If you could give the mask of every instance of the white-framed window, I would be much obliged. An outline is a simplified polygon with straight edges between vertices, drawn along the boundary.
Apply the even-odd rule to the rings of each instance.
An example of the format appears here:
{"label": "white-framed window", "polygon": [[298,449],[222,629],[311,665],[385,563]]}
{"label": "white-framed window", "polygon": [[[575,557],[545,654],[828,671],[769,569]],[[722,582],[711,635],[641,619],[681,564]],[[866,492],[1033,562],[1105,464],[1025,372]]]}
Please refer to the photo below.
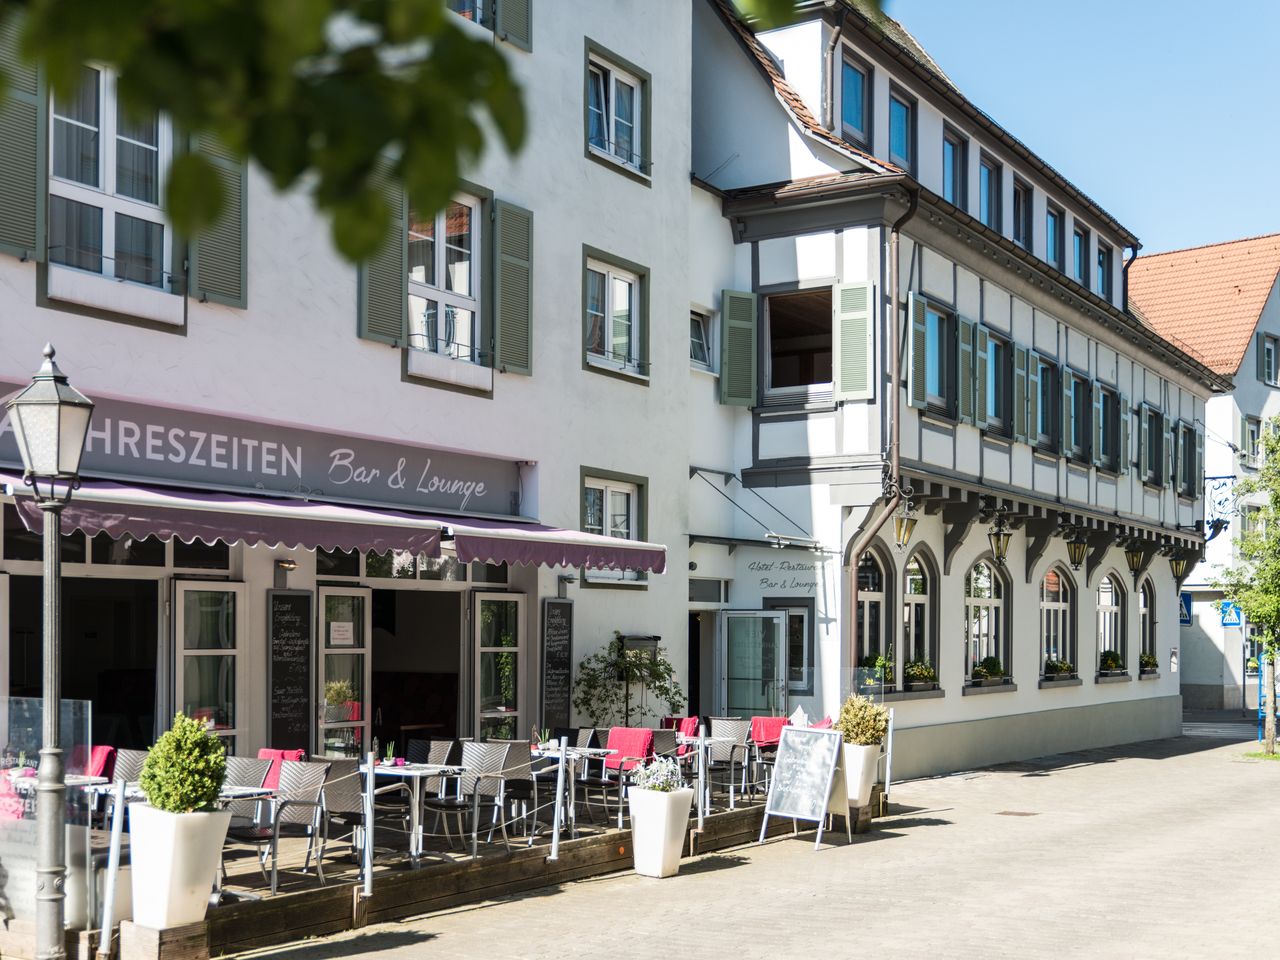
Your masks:
{"label": "white-framed window", "polygon": [[[583,530],[588,533],[628,540],[640,540],[642,499],[639,484],[611,479],[587,477],[583,485]],[[615,580],[636,581],[644,579],[641,572],[610,569],[593,569],[586,572],[586,580]]]}
{"label": "white-framed window", "polygon": [[[931,613],[932,579],[928,567],[916,556],[910,559],[904,569],[903,594],[902,650],[899,658],[903,667],[908,663],[921,662],[936,667],[931,641]],[[886,677],[886,682],[894,682],[894,677]]]}
{"label": "white-framed window", "polygon": [[1006,675],[1011,673],[1006,647],[1007,624],[1005,615],[1004,584],[992,563],[984,560],[976,562],[965,577],[965,680],[972,679],[973,668],[990,656],[998,659]]}
{"label": "white-framed window", "polygon": [[[1105,575],[1099,585],[1097,592],[1097,628],[1099,659],[1099,669],[1123,669],[1127,663],[1124,628],[1125,624],[1124,596],[1123,589],[1116,577],[1112,575]],[[1103,658],[1109,651],[1120,661],[1118,666],[1110,664],[1103,666]]]}
{"label": "white-framed window", "polygon": [[481,278],[480,273],[481,203],[477,198],[460,195],[433,216],[423,218],[411,210],[408,227],[408,303],[410,347],[447,357],[489,366],[490,358],[481,341]]}
{"label": "white-framed window", "polygon": [[117,73],[99,65],[82,66],[77,88],[66,98],[53,95],[50,116],[48,238],[50,262],[131,283],[169,290],[171,270],[168,228],[160,206],[167,169],[172,155],[172,135],[169,123],[158,112],[136,117],[124,113],[117,100]]}
{"label": "white-framed window", "polygon": [[593,153],[643,173],[644,131],[642,127],[644,86],[639,78],[593,55],[588,62],[588,147]]}
{"label": "white-framed window", "polygon": [[1155,607],[1155,593],[1151,583],[1148,579],[1143,584],[1139,594],[1139,621],[1140,653],[1141,657],[1156,657]]}
{"label": "white-framed window", "polygon": [[589,361],[638,374],[643,373],[639,354],[640,278],[635,274],[610,264],[590,259],[587,264],[586,291],[586,348]]}
{"label": "white-framed window", "polygon": [[487,0],[447,0],[446,7],[466,19],[485,26],[491,26]]}
{"label": "white-framed window", "polygon": [[858,606],[856,622],[859,667],[870,668],[880,656],[886,655],[884,639],[884,625],[885,577],[878,559],[870,553],[865,553],[860,561],[857,569],[858,583]]}
{"label": "white-framed window", "polygon": [[698,369],[714,372],[714,345],[712,317],[707,313],[696,310],[690,310],[690,361],[692,366]]}
{"label": "white-framed window", "polygon": [[1040,585],[1040,626],[1042,653],[1042,673],[1044,662],[1050,660],[1069,663],[1074,669],[1076,665],[1074,623],[1074,592],[1070,581],[1059,568],[1054,567],[1047,572]]}
{"label": "white-framed window", "polygon": [[792,292],[773,294],[766,298],[765,325],[768,340],[766,394],[777,401],[794,402],[829,400],[832,394],[833,374],[832,307],[831,288],[826,286]]}
{"label": "white-framed window", "polygon": [[811,694],[813,690],[813,673],[814,669],[812,644],[809,633],[809,611],[807,607],[780,608],[786,617],[785,622],[787,653],[788,688],[789,692],[805,695]]}

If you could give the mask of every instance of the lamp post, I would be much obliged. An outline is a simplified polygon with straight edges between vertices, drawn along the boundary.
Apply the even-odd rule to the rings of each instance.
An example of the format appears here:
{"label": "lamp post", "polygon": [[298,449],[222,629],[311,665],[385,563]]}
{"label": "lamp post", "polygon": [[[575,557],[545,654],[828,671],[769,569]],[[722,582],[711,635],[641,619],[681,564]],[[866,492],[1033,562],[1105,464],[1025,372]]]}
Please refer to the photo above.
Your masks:
{"label": "lamp post", "polygon": [[60,645],[60,514],[79,483],[79,466],[94,404],[73,388],[54,362],[55,349],[46,344],[43,364],[26,388],[7,402],[11,426],[23,461],[25,483],[30,486],[43,514],[43,684],[42,737],[37,782],[36,950],[37,960],[62,960],[65,956],[64,910],[65,906],[65,768],[60,743],[61,650]]}

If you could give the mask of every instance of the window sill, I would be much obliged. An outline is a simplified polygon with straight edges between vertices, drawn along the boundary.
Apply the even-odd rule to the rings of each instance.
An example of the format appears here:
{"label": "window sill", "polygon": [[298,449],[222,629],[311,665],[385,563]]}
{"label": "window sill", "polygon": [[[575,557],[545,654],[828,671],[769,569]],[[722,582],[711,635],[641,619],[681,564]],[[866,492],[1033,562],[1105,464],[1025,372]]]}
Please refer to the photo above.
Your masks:
{"label": "window sill", "polygon": [[414,348],[406,348],[407,373],[412,376],[470,390],[492,393],[494,385],[494,373],[492,368]]}
{"label": "window sill", "polygon": [[1032,451],[1034,456],[1043,459],[1052,461],[1056,464],[1061,458],[1061,454],[1054,450],[1036,444],[1032,444]]}
{"label": "window sill", "polygon": [[612,589],[636,591],[643,591],[648,589],[649,584],[647,580],[629,580],[598,578],[584,575],[580,577],[578,582],[581,587],[593,589]]}
{"label": "window sill", "polygon": [[1064,679],[1054,679],[1040,678],[1038,685],[1039,689],[1048,689],[1062,687],[1077,687],[1082,685],[1082,679],[1077,676]]}
{"label": "window sill", "polygon": [[47,295],[50,299],[109,311],[176,327],[185,326],[185,307],[184,298],[161,289],[123,281],[61,265],[49,263]]}
{"label": "window sill", "polygon": [[1139,681],[1156,680],[1160,678],[1160,673],[1156,669],[1151,671],[1146,671],[1140,672],[1138,679]]}
{"label": "window sill", "polygon": [[695,363],[691,363],[690,369],[692,373],[699,374],[710,377],[714,379],[719,379],[719,371],[707,367],[698,365]]}
{"label": "window sill", "polygon": [[1017,690],[1017,685],[1010,680],[1003,683],[988,686],[984,685],[976,685],[972,683],[967,683],[962,689],[962,696],[993,694],[996,693],[1013,692]]}
{"label": "window sill", "polygon": [[1002,447],[1012,448],[1014,441],[1001,429],[982,428],[984,439],[992,442]]}
{"label": "window sill", "polygon": [[900,702],[914,700],[936,699],[945,697],[945,691],[940,688],[935,688],[930,690],[918,691],[902,691],[885,693],[882,698],[882,702]]}
{"label": "window sill", "polygon": [[621,366],[588,354],[584,360],[583,369],[647,386],[650,380],[648,375],[639,373],[637,370]]}
{"label": "window sill", "polygon": [[922,420],[949,429],[954,429],[958,421],[948,413],[935,408],[925,408],[920,411]]}
{"label": "window sill", "polygon": [[1098,674],[1095,675],[1095,683],[1099,684],[1131,682],[1132,676],[1127,673],[1110,675]]}
{"label": "window sill", "polygon": [[652,187],[652,176],[642,171],[648,161],[642,160],[639,168],[632,166],[597,148],[586,142],[584,149],[585,156],[599,164],[609,168],[647,187]]}

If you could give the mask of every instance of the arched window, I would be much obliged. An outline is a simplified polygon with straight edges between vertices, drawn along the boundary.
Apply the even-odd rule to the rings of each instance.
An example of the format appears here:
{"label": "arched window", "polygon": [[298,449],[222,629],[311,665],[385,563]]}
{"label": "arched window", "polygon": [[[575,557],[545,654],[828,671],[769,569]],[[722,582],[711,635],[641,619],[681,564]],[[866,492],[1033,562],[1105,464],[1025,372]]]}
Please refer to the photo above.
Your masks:
{"label": "arched window", "polygon": [[[1074,592],[1068,577],[1058,568],[1054,567],[1047,572],[1040,585],[1040,617],[1042,656],[1042,671],[1055,673],[1074,672],[1076,661],[1076,650],[1074,625]],[[1071,671],[1056,670],[1045,671],[1043,665],[1047,661],[1071,664]]]}
{"label": "arched window", "polygon": [[1150,580],[1145,580],[1139,594],[1139,628],[1140,650],[1140,669],[1154,672],[1157,668],[1155,621],[1155,593]]}
{"label": "arched window", "polygon": [[1115,576],[1108,574],[1100,582],[1097,592],[1097,632],[1099,657],[1098,670],[1103,671],[1123,670],[1126,666],[1124,599],[1123,589]]}
{"label": "arched window", "polygon": [[858,585],[858,607],[856,615],[858,666],[874,666],[874,661],[880,656],[885,654],[883,613],[885,596],[885,580],[883,570],[878,560],[870,551],[862,556],[857,569]]}
{"label": "arched window", "polygon": [[1004,604],[1004,583],[991,563],[985,560],[976,562],[965,577],[965,680],[971,679],[974,667],[990,656],[998,659],[1005,674],[1011,676],[1011,667],[1007,646],[1007,621]]}
{"label": "arched window", "polygon": [[930,601],[933,585],[929,569],[919,556],[914,556],[908,562],[904,572],[903,595],[903,624],[901,661],[902,665],[913,662],[927,663],[936,670],[936,664],[931,642]]}

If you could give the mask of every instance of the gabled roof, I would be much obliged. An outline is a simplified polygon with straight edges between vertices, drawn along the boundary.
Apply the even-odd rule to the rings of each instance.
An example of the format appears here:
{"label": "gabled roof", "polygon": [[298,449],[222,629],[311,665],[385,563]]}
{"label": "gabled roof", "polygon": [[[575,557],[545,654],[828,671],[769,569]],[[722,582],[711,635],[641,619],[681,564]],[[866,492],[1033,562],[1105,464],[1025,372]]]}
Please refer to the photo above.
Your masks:
{"label": "gabled roof", "polygon": [[1149,324],[1164,338],[1204,358],[1204,362],[1215,372],[1229,376],[1238,371],[1265,304],[1280,274],[1280,233],[1139,257],[1129,270],[1129,298]]}
{"label": "gabled roof", "polygon": [[858,149],[847,141],[831,132],[814,116],[798,93],[787,81],[778,62],[756,37],[754,32],[741,18],[730,0],[709,0],[730,31],[773,87],[776,97],[800,132],[863,166],[880,173],[905,173],[898,166]]}

